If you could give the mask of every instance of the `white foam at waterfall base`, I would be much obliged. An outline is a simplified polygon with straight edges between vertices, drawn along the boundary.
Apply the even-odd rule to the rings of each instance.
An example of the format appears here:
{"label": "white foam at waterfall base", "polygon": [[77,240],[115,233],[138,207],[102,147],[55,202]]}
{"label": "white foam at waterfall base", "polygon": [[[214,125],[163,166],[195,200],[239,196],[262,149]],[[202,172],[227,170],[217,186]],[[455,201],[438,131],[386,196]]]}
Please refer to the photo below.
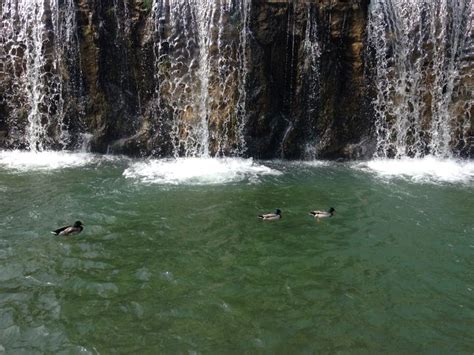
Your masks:
{"label": "white foam at waterfall base", "polygon": [[84,166],[90,163],[94,160],[95,156],[88,153],[81,153],[62,151],[47,151],[37,152],[13,150],[11,151],[0,151],[0,167],[3,168],[19,171],[46,171],[67,168]]}
{"label": "white foam at waterfall base", "polygon": [[313,167],[326,167],[331,165],[331,162],[329,161],[317,160],[314,160],[310,161],[303,161],[302,164],[306,166]]}
{"label": "white foam at waterfall base", "polygon": [[177,159],[156,159],[135,163],[130,166],[124,171],[123,175],[128,178],[134,178],[146,183],[153,183],[169,185],[179,185],[184,184],[197,185],[222,184],[246,180],[253,182],[257,182],[259,177],[265,175],[278,175],[282,173],[263,165],[256,164],[252,159],[232,158],[179,158]]}
{"label": "white foam at waterfall base", "polygon": [[437,183],[441,182],[458,183],[470,183],[474,182],[474,161],[468,160],[441,159],[429,156],[421,159],[402,158],[404,159],[377,159],[366,162],[356,164],[355,167],[362,170],[374,173],[383,178],[402,178],[417,182],[428,182]]}

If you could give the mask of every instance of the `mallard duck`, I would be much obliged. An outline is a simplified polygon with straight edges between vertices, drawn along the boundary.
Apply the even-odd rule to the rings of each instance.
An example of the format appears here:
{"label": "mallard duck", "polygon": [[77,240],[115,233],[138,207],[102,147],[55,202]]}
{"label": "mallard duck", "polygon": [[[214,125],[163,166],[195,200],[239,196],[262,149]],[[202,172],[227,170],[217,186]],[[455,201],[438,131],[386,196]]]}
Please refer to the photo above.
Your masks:
{"label": "mallard duck", "polygon": [[328,211],[320,211],[318,210],[314,211],[310,211],[312,212],[308,213],[319,220],[321,218],[326,218],[334,216],[335,210],[332,206]]}
{"label": "mallard duck", "polygon": [[276,209],[275,212],[276,213],[270,213],[259,215],[258,214],[258,218],[262,219],[263,220],[277,220],[282,218],[281,211],[280,209]]}
{"label": "mallard duck", "polygon": [[81,221],[76,221],[72,226],[70,225],[62,227],[51,232],[52,234],[56,235],[65,236],[78,234],[83,231],[83,226]]}

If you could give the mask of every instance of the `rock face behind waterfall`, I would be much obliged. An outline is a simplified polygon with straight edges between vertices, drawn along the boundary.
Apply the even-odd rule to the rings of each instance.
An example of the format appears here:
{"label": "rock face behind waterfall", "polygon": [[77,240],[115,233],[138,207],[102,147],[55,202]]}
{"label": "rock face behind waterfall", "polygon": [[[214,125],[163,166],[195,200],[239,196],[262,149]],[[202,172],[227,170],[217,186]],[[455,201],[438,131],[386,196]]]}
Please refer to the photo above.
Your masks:
{"label": "rock face behind waterfall", "polygon": [[[312,0],[291,2],[274,0],[188,0],[65,0],[60,2],[49,0],[0,0],[1,16],[0,41],[0,147],[35,149],[78,149],[92,135],[90,146],[93,151],[145,156],[250,156],[258,158],[325,159],[369,157],[381,150],[379,125],[388,126],[392,116],[377,114],[382,106],[377,81],[383,81],[374,68],[391,55],[383,46],[369,45],[369,0]],[[453,143],[460,155],[472,155],[468,140],[471,125],[464,119],[458,143]],[[472,94],[464,90],[457,95],[465,101],[453,105],[463,116]],[[383,99],[393,103],[388,93]]]}
{"label": "rock face behind waterfall", "polygon": [[[254,1],[249,7],[248,30],[246,48],[242,47],[240,32],[245,25],[241,8],[230,9],[228,17],[214,22],[215,27],[221,26],[223,46],[227,51],[224,58],[232,62],[227,69],[228,80],[222,85],[211,70],[207,101],[211,101],[207,112],[211,137],[209,143],[210,154],[242,154],[259,158],[302,158],[321,157],[328,158],[369,156],[372,152],[369,140],[372,126],[370,104],[364,78],[364,44],[368,2],[334,2],[289,4],[285,1]],[[122,129],[100,141],[108,143],[121,132],[123,138],[110,145],[117,151],[146,154],[152,151],[158,155],[186,154],[188,129],[196,129],[196,125],[186,123],[173,127],[177,120],[188,122],[199,121],[199,107],[188,100],[184,109],[172,101],[183,94],[175,83],[186,81],[171,60],[153,64],[153,55],[170,56],[167,51],[180,51],[184,45],[176,41],[174,48],[169,48],[168,37],[171,31],[169,9],[162,10],[165,15],[155,25],[142,6],[135,16],[137,31],[139,48],[134,48],[129,52],[141,54],[142,58],[136,58],[139,62],[128,67],[138,70],[137,89],[143,106],[133,122],[140,122],[137,133],[127,136]],[[312,44],[320,46],[320,53],[315,64],[322,73],[316,82],[309,82],[304,41],[310,20],[317,23]],[[236,68],[240,59],[238,51],[245,51],[246,73],[238,73]],[[193,58],[185,58],[184,66],[190,69],[200,54],[194,51]],[[186,145],[172,149],[177,133]],[[188,83],[183,83],[181,89],[196,92]],[[219,50],[215,42],[210,49],[210,55]],[[240,125],[244,126],[240,138],[237,130]],[[227,146],[219,147],[219,143],[226,139]],[[109,126],[117,127],[112,116]],[[197,73],[187,73],[198,81]],[[118,93],[112,93],[106,97],[116,97]],[[245,105],[238,113],[239,104]],[[156,89],[160,94],[150,95]],[[214,60],[211,69],[218,65]],[[246,76],[243,84],[242,74]],[[244,143],[238,141],[243,137]]]}
{"label": "rock face behind waterfall", "polygon": [[[126,7],[126,2],[120,1],[79,0],[77,7],[79,16],[77,30],[79,34],[81,46],[81,62],[85,95],[84,119],[86,130],[93,134],[91,145],[93,151],[106,152],[116,142],[135,135],[139,126],[139,122],[146,113],[142,110],[141,103],[150,101],[152,97],[153,85],[153,71],[152,48],[150,44],[146,42],[148,13],[139,2],[132,2]],[[130,148],[128,153],[139,154],[140,152]]]}
{"label": "rock face behind waterfall", "polygon": [[[253,35],[250,40],[252,57],[249,85],[249,117],[248,134],[251,155],[269,158],[276,155],[287,158],[312,157],[316,156],[325,158],[370,156],[371,152],[370,129],[373,125],[368,92],[364,76],[364,45],[368,6],[368,1],[321,1],[290,3],[283,1],[259,1],[253,8],[251,25]],[[315,26],[311,46],[317,46],[317,53],[309,53],[304,49],[311,26]],[[311,78],[311,65],[316,66],[320,74]],[[307,63],[311,54],[317,57],[314,63]]]}

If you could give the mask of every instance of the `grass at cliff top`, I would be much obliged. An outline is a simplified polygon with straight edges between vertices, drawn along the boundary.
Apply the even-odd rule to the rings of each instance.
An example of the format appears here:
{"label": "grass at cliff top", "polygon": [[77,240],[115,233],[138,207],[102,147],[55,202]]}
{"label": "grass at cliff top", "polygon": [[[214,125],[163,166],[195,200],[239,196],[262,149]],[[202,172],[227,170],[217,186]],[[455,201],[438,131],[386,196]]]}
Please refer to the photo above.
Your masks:
{"label": "grass at cliff top", "polygon": [[[377,175],[369,164],[304,163],[196,160],[175,162],[163,161],[146,162],[110,157],[63,155],[20,163],[24,157],[9,159],[8,153],[0,158],[0,353],[233,353],[434,353],[470,353],[474,348],[472,334],[474,314],[474,189],[470,173],[459,181],[432,177],[414,180],[396,173]],[[53,237],[48,231],[79,219],[86,225],[83,233],[75,237]],[[336,216],[318,223],[307,214],[310,209],[336,207]],[[267,223],[257,220],[256,215],[279,207],[283,212],[283,220]],[[62,158],[63,162],[57,166],[47,162]]]}

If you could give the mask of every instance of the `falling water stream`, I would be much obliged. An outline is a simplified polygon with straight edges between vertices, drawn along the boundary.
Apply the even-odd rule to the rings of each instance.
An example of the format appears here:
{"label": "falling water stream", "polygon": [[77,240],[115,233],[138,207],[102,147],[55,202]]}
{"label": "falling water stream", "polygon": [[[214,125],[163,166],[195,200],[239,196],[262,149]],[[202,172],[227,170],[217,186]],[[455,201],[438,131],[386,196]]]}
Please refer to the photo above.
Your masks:
{"label": "falling water stream", "polygon": [[[374,105],[376,116],[376,157],[422,157],[428,155],[449,158],[469,150],[472,140],[470,136],[470,114],[472,107],[472,94],[468,78],[472,70],[472,54],[474,46],[472,38],[473,0],[400,1],[401,0],[371,2],[368,32],[368,40],[376,58],[372,69],[376,90]],[[155,89],[153,115],[157,143],[169,138],[172,156],[241,156],[246,148],[244,132],[247,121],[247,81],[250,50],[249,43],[251,1],[173,1],[155,0],[150,7],[154,33],[154,55]],[[71,135],[85,134],[81,117],[68,117],[69,105],[82,105],[70,99],[83,95],[81,57],[77,27],[77,7],[72,0],[61,2],[53,0],[38,1],[4,0],[2,4],[0,42],[0,80],[5,92],[2,99],[7,109],[9,134],[19,147],[34,150],[70,148]],[[320,45],[318,41],[317,14],[309,4],[301,50],[305,58],[300,74],[307,83],[308,115],[318,109]],[[286,74],[290,93],[292,89],[296,52],[296,4],[288,7],[288,62]],[[125,48],[119,37],[130,31],[129,5],[116,0],[113,7],[116,25],[115,46]],[[281,146],[293,127],[290,118]],[[127,84],[123,69],[120,82],[125,91]],[[122,24],[118,17],[125,17]]]}
{"label": "falling water stream", "polygon": [[[247,73],[247,40],[249,4],[245,1],[238,6],[233,2],[225,0],[219,1],[175,1],[164,2],[156,0],[154,4],[155,27],[160,37],[156,43],[157,90],[158,110],[166,106],[165,111],[172,117],[171,128],[171,137],[174,156],[211,156],[210,147],[214,155],[241,155],[245,148],[242,131],[245,123],[245,85]],[[242,28],[237,36],[238,42],[230,39],[228,32],[235,31],[238,27]],[[234,107],[232,102],[238,102]]]}
{"label": "falling water stream", "polygon": [[76,84],[73,77],[67,84],[60,75],[61,71],[79,55],[78,42],[75,33],[75,10],[72,0],[65,1],[61,5],[56,1],[24,0],[16,1],[6,0],[1,5],[0,57],[2,80],[6,80],[8,89],[2,96],[9,109],[8,120],[12,127],[12,134],[20,137],[21,146],[32,151],[40,151],[51,148],[66,147],[69,142],[68,128],[64,120],[65,108],[65,96],[71,90],[70,86]]}
{"label": "falling water stream", "polygon": [[[240,158],[247,147],[243,133],[247,123],[248,64],[251,59],[251,0],[155,0],[149,3],[154,86],[150,88],[155,139],[170,138],[171,158],[135,158],[88,153],[95,132],[72,132],[67,114],[69,93],[82,91],[77,9],[73,0],[2,0],[0,31],[0,85],[10,88],[3,98],[9,109],[10,134],[22,137],[21,150],[0,151],[0,354],[47,353],[472,353],[474,308],[473,242],[474,162],[456,158],[468,144],[470,97],[465,78],[472,72],[472,0],[441,1],[376,0],[371,2],[368,35],[375,58],[373,73],[377,87],[375,101],[377,151],[374,160],[350,162],[259,160]],[[308,5],[306,16],[288,19],[289,35],[302,34],[300,49],[296,37],[286,39],[292,56],[304,55],[302,74],[308,83],[309,116],[319,109],[320,61],[323,50],[319,42],[316,6]],[[57,238],[49,231],[80,219],[86,227],[78,236]],[[110,16],[130,18],[130,2],[115,0]],[[281,208],[284,218],[271,224],[257,219],[256,215]],[[309,210],[335,208],[336,216],[319,221],[308,215]],[[123,44],[119,35],[131,30],[127,21],[110,37],[119,49]],[[83,153],[62,150],[76,133]],[[63,71],[73,74],[68,82],[61,79]]]}
{"label": "falling water stream", "polygon": [[473,0],[459,0],[455,1],[437,0],[409,1],[390,0],[372,2],[370,8],[369,40],[375,51],[376,60],[375,69],[376,97],[374,105],[377,116],[376,128],[377,134],[377,157],[422,157],[429,154],[442,157],[456,156],[458,152],[472,144],[469,134],[472,99],[472,89],[465,78],[472,74],[473,26]]}

